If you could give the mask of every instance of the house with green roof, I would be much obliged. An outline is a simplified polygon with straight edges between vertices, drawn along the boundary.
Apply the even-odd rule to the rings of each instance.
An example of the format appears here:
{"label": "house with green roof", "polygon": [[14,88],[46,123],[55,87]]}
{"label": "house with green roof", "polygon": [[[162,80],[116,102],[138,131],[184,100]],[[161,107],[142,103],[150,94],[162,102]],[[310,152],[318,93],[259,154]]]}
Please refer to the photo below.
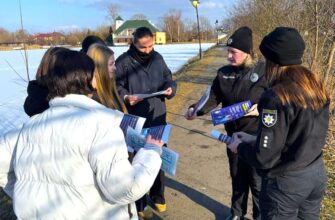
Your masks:
{"label": "house with green roof", "polygon": [[166,36],[165,32],[160,32],[158,28],[148,20],[131,20],[123,21],[123,20],[119,15],[115,20],[115,25],[116,29],[113,34],[113,38],[115,46],[116,45],[127,45],[131,43],[133,35],[132,35],[135,30],[140,27],[146,27],[150,29],[153,32],[156,45],[157,44],[165,44],[166,42]]}

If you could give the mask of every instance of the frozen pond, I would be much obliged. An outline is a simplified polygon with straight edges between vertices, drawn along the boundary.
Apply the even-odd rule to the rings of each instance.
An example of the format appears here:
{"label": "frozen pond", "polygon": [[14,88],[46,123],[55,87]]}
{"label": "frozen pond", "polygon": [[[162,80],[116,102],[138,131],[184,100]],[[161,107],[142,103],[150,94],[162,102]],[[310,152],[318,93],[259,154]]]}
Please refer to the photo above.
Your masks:
{"label": "frozen pond", "polygon": [[[24,59],[24,52],[20,50],[16,50],[14,51],[0,51],[0,73],[1,77],[0,86],[1,90],[0,95],[0,135],[18,126],[27,119],[27,117],[23,110],[23,105],[26,94],[27,79],[26,70]],[[180,68],[191,58],[197,55],[199,51],[198,44],[175,44],[171,45],[155,45],[155,50],[161,53],[172,72],[176,72]],[[44,53],[45,53],[46,49],[42,49],[38,50],[28,50],[28,62],[30,78],[34,80],[35,76],[36,70]],[[126,47],[111,47],[115,53],[116,58],[127,50],[129,48],[125,46]],[[202,44],[202,51],[206,50],[215,44],[212,43]]]}

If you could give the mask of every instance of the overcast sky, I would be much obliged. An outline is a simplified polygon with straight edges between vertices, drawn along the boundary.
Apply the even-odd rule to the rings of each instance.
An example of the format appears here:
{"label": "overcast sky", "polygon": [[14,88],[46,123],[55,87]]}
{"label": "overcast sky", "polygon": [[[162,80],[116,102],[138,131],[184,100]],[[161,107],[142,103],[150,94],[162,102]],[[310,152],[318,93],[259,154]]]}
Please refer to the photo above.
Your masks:
{"label": "overcast sky", "polygon": [[[171,9],[176,9],[181,10],[184,19],[196,19],[195,9],[192,6],[189,0],[21,0],[23,20],[24,29],[31,33],[55,31],[88,28],[93,29],[100,25],[109,25],[107,17],[107,6],[111,3],[120,5],[120,16],[125,20],[130,19],[132,15],[141,13],[147,16],[154,24],[158,25],[161,17]],[[224,18],[235,0],[200,0],[199,12],[199,16],[206,16],[214,26],[216,19],[220,21]],[[1,0],[0,15],[0,27],[4,28],[10,31],[14,31],[20,29],[19,0]]]}

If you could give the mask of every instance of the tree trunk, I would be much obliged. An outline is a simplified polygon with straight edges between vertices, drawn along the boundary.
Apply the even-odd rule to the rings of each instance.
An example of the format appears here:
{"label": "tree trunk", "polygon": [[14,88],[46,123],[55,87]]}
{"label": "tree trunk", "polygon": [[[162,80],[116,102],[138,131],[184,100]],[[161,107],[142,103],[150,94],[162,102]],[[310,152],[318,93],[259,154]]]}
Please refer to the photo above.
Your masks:
{"label": "tree trunk", "polygon": [[[331,71],[333,66],[335,53],[335,42],[333,41],[330,53],[328,59],[327,65],[327,69],[325,73],[324,82],[325,83],[327,83],[329,76],[331,73]],[[334,80],[331,80],[331,84],[333,81]]]}
{"label": "tree trunk", "polygon": [[314,4],[315,14],[315,24],[316,28],[315,35],[315,40],[314,55],[313,55],[311,67],[312,71],[315,71],[316,69],[317,58],[318,52],[318,48],[319,32],[319,25],[318,8],[318,0],[315,0],[315,6]]}

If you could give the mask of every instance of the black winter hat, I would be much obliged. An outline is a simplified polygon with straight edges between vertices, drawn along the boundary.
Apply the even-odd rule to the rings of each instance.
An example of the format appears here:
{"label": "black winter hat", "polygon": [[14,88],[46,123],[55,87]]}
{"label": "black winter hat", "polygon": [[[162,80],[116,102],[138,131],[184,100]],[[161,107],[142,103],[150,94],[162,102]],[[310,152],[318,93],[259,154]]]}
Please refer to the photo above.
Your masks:
{"label": "black winter hat", "polygon": [[302,58],[304,51],[305,47],[305,43],[298,31],[296,29],[288,27],[278,27],[270,33],[264,37],[259,47],[260,51],[261,51],[265,58],[273,62],[282,66],[301,64],[302,62]]}
{"label": "black winter hat", "polygon": [[238,49],[246,53],[251,54],[252,54],[253,49],[252,34],[252,30],[248,27],[244,26],[236,30],[229,38],[226,46]]}
{"label": "black winter hat", "polygon": [[87,52],[89,48],[92,44],[97,43],[107,46],[103,40],[99,37],[94,35],[90,35],[86,37],[85,38],[82,42],[82,47],[81,52],[87,53]]}

